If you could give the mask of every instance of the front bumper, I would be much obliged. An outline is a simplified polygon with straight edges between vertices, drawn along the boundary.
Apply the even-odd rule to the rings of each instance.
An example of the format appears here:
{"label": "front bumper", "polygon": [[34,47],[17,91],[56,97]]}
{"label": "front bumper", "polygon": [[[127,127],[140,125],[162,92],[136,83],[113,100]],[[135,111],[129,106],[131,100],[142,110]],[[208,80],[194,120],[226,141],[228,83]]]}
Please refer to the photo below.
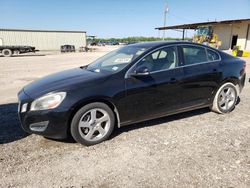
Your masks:
{"label": "front bumper", "polygon": [[[23,90],[18,93],[19,105],[18,113],[21,124],[21,126],[25,132],[32,133],[44,136],[50,138],[59,139],[63,139],[67,137],[68,135],[68,127],[69,119],[70,115],[69,110],[64,107],[60,107],[60,106],[55,109],[49,110],[33,111],[29,111],[30,105],[33,100],[31,97],[29,97]],[[22,105],[24,104],[26,103],[28,104],[26,112],[20,112]]]}

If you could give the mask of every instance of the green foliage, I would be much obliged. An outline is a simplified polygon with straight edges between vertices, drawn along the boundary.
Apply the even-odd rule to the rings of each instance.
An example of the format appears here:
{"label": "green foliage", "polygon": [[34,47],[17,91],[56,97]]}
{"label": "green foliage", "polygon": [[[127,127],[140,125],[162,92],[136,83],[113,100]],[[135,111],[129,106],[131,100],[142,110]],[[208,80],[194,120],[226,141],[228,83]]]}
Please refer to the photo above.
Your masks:
{"label": "green foliage", "polygon": [[[144,42],[157,41],[161,41],[162,39],[163,38],[151,37],[128,37],[126,38],[96,38],[95,41],[100,42],[117,42],[122,43],[139,42]],[[183,39],[177,38],[165,38],[165,40],[181,40]],[[190,38],[186,38],[183,40],[190,40]]]}

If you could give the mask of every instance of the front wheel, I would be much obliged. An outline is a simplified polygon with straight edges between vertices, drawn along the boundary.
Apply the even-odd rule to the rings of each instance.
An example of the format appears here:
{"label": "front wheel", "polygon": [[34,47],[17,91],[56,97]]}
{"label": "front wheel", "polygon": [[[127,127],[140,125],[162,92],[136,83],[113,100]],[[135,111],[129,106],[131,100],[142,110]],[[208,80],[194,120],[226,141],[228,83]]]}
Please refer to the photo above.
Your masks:
{"label": "front wheel", "polygon": [[87,146],[97,144],[107,139],[111,134],[114,128],[115,120],[114,114],[112,110],[105,104],[96,102],[97,103],[92,103],[87,105],[83,107],[79,110],[77,112],[74,116],[71,123],[71,132],[72,136],[77,142]]}
{"label": "front wheel", "polygon": [[223,84],[218,90],[215,95],[211,109],[213,111],[222,114],[231,112],[235,107],[238,97],[237,93],[237,89],[235,85],[229,82]]}

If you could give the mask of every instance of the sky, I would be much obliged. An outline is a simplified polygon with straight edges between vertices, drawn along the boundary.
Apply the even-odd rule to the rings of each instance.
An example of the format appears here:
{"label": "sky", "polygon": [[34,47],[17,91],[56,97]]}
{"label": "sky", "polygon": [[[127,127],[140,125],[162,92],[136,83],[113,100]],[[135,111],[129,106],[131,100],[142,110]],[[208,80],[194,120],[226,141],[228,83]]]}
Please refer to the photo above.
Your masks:
{"label": "sky", "polygon": [[[188,0],[100,0],[0,0],[0,9],[1,15],[0,28],[21,29],[38,29],[61,30],[76,30],[87,31],[87,35],[95,35],[100,38],[112,38],[139,36],[144,36],[161,37],[163,33],[153,28],[163,26],[164,20],[164,6],[167,1],[169,11],[166,18],[166,25],[172,25],[190,23],[219,20],[233,19],[250,18],[250,0]],[[166,37],[181,37],[182,33],[174,31],[166,31]],[[187,35],[188,36],[193,32],[188,32]]]}

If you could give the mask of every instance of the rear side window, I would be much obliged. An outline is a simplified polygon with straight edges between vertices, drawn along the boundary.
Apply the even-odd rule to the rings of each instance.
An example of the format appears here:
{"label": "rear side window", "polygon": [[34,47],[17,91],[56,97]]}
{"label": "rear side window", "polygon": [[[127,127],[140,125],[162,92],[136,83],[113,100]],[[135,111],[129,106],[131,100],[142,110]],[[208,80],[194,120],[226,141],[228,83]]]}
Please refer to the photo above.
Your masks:
{"label": "rear side window", "polygon": [[204,62],[207,62],[207,57],[205,48],[194,46],[183,46],[182,49],[183,50],[183,54],[185,62],[186,65],[190,65]]}
{"label": "rear side window", "polygon": [[209,49],[207,49],[208,62],[209,61],[215,61],[220,59],[219,55],[217,55],[219,54]]}

